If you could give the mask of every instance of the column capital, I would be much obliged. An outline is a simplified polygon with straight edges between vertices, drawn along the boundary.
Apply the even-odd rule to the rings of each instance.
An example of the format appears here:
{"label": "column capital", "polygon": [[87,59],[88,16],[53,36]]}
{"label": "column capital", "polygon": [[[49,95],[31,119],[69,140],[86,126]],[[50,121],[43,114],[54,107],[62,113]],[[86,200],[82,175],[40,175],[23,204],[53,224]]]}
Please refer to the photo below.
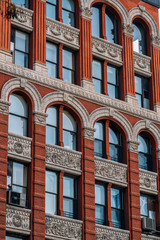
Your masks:
{"label": "column capital", "polygon": [[33,111],[35,112],[33,112],[34,116],[34,123],[37,124],[44,126],[46,126],[46,118],[48,115],[48,114],[40,112]]}
{"label": "column capital", "polygon": [[2,100],[0,100],[0,113],[7,115],[9,114],[9,109],[10,103],[6,101]]}
{"label": "column capital", "polygon": [[128,143],[128,151],[134,153],[138,154],[138,147],[140,143],[137,141],[133,141],[129,140],[127,141]]}
{"label": "column capital", "polygon": [[83,136],[86,140],[87,139],[94,141],[94,135],[95,129],[93,128],[88,128],[90,127],[86,128],[83,128]]}
{"label": "column capital", "polygon": [[81,7],[81,17],[91,21],[92,18],[91,17],[93,13],[92,9],[91,9],[87,7]]}
{"label": "column capital", "polygon": [[151,35],[152,45],[152,46],[160,48],[160,37],[159,36],[155,36]]}
{"label": "column capital", "polygon": [[133,37],[134,27],[133,25],[129,24],[122,24],[123,30],[124,35],[128,35],[129,37]]}

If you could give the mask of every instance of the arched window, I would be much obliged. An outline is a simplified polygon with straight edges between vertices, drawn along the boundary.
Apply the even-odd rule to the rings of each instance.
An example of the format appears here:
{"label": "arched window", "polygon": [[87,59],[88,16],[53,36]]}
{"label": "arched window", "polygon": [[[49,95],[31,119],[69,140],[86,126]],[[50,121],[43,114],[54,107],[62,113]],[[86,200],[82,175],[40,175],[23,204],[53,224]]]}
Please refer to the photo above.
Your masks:
{"label": "arched window", "polygon": [[64,23],[73,27],[75,27],[75,4],[73,0],[62,0],[62,15],[63,23]]}
{"label": "arched window", "polygon": [[21,96],[17,94],[11,94],[9,100],[9,101],[11,104],[9,108],[9,131],[10,133],[14,133],[19,135],[26,136],[28,135],[28,105],[22,96]]}
{"label": "arched window", "polygon": [[106,34],[107,40],[114,43],[118,43],[118,25],[117,20],[113,13],[110,10],[106,9],[105,17],[106,25]]}
{"label": "arched window", "polygon": [[111,159],[112,160],[118,162],[123,162],[123,156],[122,141],[122,137],[120,133],[116,128],[111,125],[110,124],[109,131],[109,151]]}
{"label": "arched window", "polygon": [[96,122],[94,128],[96,129],[94,137],[95,138],[94,143],[94,150],[95,156],[102,157],[102,158],[105,157],[105,146],[104,131],[104,126],[103,122]]}
{"label": "arched window", "polygon": [[146,37],[146,32],[144,28],[140,22],[134,21],[133,24],[134,28],[133,39],[133,49],[134,51],[139,53],[141,54],[145,54],[145,55],[147,54],[147,50],[146,43],[147,42]]}
{"label": "arched window", "polygon": [[49,107],[47,110],[48,117],[46,119],[46,143],[57,145],[58,144],[57,141],[57,126],[58,128],[57,109],[54,107]]}
{"label": "arched window", "polygon": [[95,6],[97,7],[92,7],[93,12],[92,17],[92,35],[97,37],[101,37],[101,24],[100,11],[100,7]]}
{"label": "arched window", "polygon": [[72,116],[66,111],[63,111],[63,139],[64,147],[66,147],[73,150],[76,150],[77,140],[77,126],[76,122]]}
{"label": "arched window", "polygon": [[152,146],[150,140],[147,136],[143,134],[139,134],[138,139],[139,143],[140,143],[138,147],[138,152],[139,164],[139,168],[142,169],[151,171],[153,170],[152,155]]}

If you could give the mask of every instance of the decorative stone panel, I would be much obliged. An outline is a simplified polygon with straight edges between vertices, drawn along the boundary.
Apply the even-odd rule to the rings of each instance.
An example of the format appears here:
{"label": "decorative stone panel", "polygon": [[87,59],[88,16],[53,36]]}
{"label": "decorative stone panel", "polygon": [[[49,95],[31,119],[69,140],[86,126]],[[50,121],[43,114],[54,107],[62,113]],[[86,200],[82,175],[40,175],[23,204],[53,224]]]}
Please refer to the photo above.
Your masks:
{"label": "decorative stone panel", "polygon": [[113,65],[121,66],[123,64],[122,59],[122,46],[119,45],[97,37],[93,37],[92,35],[92,51],[93,55],[100,58],[105,59],[109,62],[115,64]]}
{"label": "decorative stone panel", "polygon": [[46,239],[58,239],[63,240],[61,239],[68,240],[82,240],[82,222],[78,220],[66,218],[65,217],[55,216],[46,215],[46,221],[45,225],[46,229]]}
{"label": "decorative stone panel", "polygon": [[29,235],[30,233],[30,218],[31,210],[8,205],[6,211],[6,230],[8,231],[26,234]]}
{"label": "decorative stone panel", "polygon": [[33,11],[29,9],[21,7],[21,6],[16,5],[16,11],[17,13],[15,17],[11,19],[11,24],[16,27],[24,29],[27,31],[31,32],[33,30],[32,21]]}
{"label": "decorative stone panel", "polygon": [[61,147],[59,146],[46,144],[46,166],[50,168],[61,170],[65,170],[65,171],[77,174],[81,174],[81,157],[82,153]]}
{"label": "decorative stone panel", "polygon": [[87,7],[81,7],[81,17],[87,19],[87,20],[91,20],[91,17],[93,13],[93,10]]}
{"label": "decorative stone panel", "polygon": [[83,128],[83,137],[88,139],[94,141],[94,135],[95,129],[93,128]]}
{"label": "decorative stone panel", "polygon": [[48,114],[40,112],[33,111],[35,112],[33,112],[34,116],[34,123],[37,124],[44,126],[46,126],[46,118],[48,115]]}
{"label": "decorative stone panel", "polygon": [[27,137],[21,136],[14,134],[9,133],[8,140],[8,157],[10,157],[16,159],[24,160],[30,162],[31,162],[32,157],[31,156],[31,147],[32,139]]}
{"label": "decorative stone panel", "polygon": [[127,165],[119,163],[109,160],[99,158],[95,158],[95,178],[98,180],[102,180],[108,182],[109,182],[122,186],[127,186]]}
{"label": "decorative stone panel", "polygon": [[140,170],[139,173],[140,189],[140,191],[147,193],[156,194],[158,194],[157,183],[157,173],[152,172],[143,170]]}
{"label": "decorative stone panel", "polygon": [[9,107],[10,103],[6,101],[0,100],[0,113],[8,115],[9,113]]}
{"label": "decorative stone panel", "polygon": [[154,236],[143,234],[141,236],[141,240],[160,240],[160,237]]}
{"label": "decorative stone panel", "polygon": [[151,58],[149,56],[145,56],[145,55],[134,52],[134,64],[135,72],[138,74],[142,75],[146,77],[150,77],[152,75],[151,70]]}
{"label": "decorative stone panel", "polygon": [[67,25],[53,19],[47,18],[46,25],[46,33],[47,39],[55,41],[59,43],[62,43],[74,49],[79,49],[79,32],[80,30],[78,29]]}
{"label": "decorative stone panel", "polygon": [[137,141],[128,141],[128,151],[131,152],[138,154],[138,148],[139,142]]}
{"label": "decorative stone panel", "polygon": [[103,240],[101,239],[110,240],[129,240],[129,231],[118,229],[106,226],[98,225],[96,225],[96,240]]}

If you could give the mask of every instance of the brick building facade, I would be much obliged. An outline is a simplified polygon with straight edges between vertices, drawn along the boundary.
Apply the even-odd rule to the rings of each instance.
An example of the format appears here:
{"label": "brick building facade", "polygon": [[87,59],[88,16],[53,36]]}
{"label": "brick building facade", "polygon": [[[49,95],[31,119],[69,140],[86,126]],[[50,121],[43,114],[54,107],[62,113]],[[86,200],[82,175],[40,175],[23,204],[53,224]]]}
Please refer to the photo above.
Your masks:
{"label": "brick building facade", "polygon": [[46,239],[95,240],[109,239],[120,240],[160,240],[160,97],[160,41],[158,29],[158,8],[143,1],[135,0],[39,0],[12,0],[16,5],[16,17],[8,19],[5,15],[8,4],[0,0],[1,11],[0,18],[0,240],[42,240]]}

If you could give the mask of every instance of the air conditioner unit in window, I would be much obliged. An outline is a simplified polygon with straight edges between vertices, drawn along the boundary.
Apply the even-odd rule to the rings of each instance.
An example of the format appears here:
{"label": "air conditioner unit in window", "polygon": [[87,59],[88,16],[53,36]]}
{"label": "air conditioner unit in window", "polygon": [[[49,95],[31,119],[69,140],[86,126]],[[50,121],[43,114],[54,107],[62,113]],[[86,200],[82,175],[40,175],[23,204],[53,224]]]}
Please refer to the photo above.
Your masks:
{"label": "air conditioner unit in window", "polygon": [[17,205],[24,207],[26,207],[26,194],[22,193],[15,192],[11,190],[9,190],[8,193],[8,204],[12,204]]}
{"label": "air conditioner unit in window", "polygon": [[156,229],[156,220],[151,218],[146,218],[148,217],[144,218],[141,219],[142,223],[142,229],[145,231],[155,231]]}

